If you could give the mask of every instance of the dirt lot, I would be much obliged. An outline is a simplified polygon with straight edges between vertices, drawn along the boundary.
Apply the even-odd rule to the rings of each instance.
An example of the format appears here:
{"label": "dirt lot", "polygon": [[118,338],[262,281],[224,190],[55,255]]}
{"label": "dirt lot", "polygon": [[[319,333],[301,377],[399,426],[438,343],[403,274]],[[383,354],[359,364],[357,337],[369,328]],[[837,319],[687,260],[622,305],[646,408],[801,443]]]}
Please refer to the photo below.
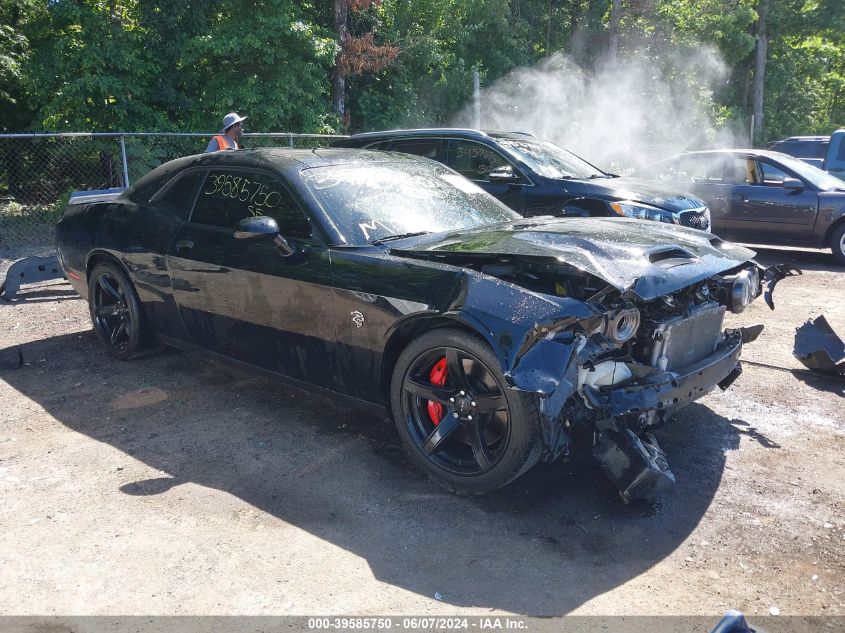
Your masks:
{"label": "dirt lot", "polygon": [[126,364],[110,359],[99,349],[90,328],[86,305],[63,281],[29,287],[16,304],[0,302],[0,349],[20,345],[26,365],[0,374],[0,530],[0,603],[4,614],[656,614],[719,614],[732,607],[754,615],[845,615],[845,384],[804,374],[791,354],[795,327],[822,312],[845,333],[845,271],[820,252],[766,250],[759,259],[766,264],[794,257],[806,273],[778,285],[773,313],[760,301],[732,324],[766,323],[764,335],[745,350],[745,372],[727,393],[715,392],[684,410],[661,438],[679,483],[657,503],[625,506],[588,458],[537,468],[515,485],[482,499],[457,497],[437,489],[408,463],[390,423],[253,375],[172,351]]}

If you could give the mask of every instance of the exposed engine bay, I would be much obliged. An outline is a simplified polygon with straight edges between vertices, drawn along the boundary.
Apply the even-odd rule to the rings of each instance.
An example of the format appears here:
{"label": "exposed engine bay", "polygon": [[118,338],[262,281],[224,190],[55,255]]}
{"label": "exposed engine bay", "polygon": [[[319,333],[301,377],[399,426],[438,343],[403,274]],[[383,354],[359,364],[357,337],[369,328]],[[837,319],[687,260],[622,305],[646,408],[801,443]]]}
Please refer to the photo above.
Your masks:
{"label": "exposed engine bay", "polygon": [[512,260],[480,265],[481,272],[540,293],[576,299],[593,305],[602,316],[571,323],[569,327],[552,335],[558,340],[571,341],[574,351],[566,371],[574,388],[553,423],[563,432],[552,434],[558,445],[550,447],[548,458],[553,459],[567,451],[574,426],[592,429],[592,454],[603,470],[617,486],[624,501],[652,497],[675,482],[667,458],[651,431],[664,425],[675,411],[708,393],[716,383],[724,390],[742,373],[738,358],[742,343],[756,339],[763,327],[722,331],[726,311],[741,313],[762,291],[763,270],[752,262],[648,302],[610,286],[588,273],[560,266]]}
{"label": "exposed engine bay", "polygon": [[[569,453],[575,437],[591,436],[593,456],[618,488],[623,501],[650,497],[674,481],[674,475],[652,432],[664,425],[679,409],[708,393],[716,385],[725,390],[742,372],[739,358],[743,345],[757,339],[763,326],[724,329],[725,312],[740,313],[765,292],[766,303],[773,309],[772,293],[776,282],[799,271],[780,266],[763,269],[753,259],[753,252],[705,233],[680,228],[661,236],[654,228],[625,222],[566,223],[540,219],[536,225],[527,220],[506,230],[483,229],[459,239],[450,234],[411,248],[392,250],[394,254],[461,267],[477,273],[460,296],[459,309],[480,323],[501,308],[510,309],[511,321],[495,317],[487,329],[493,349],[499,349],[507,385],[537,397],[544,448],[540,458],[550,462]],[[475,297],[474,287],[485,288],[492,277],[501,285],[493,287],[499,303]]]}

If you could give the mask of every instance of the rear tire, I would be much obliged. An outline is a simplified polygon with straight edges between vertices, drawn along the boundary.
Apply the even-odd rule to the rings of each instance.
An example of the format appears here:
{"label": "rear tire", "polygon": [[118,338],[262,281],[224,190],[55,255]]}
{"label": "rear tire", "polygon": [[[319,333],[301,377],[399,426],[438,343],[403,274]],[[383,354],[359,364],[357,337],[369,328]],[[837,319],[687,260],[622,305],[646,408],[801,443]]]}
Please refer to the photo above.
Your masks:
{"label": "rear tire", "polygon": [[845,222],[843,222],[832,233],[830,245],[834,257],[838,263],[845,265]]}
{"label": "rear tire", "polygon": [[133,285],[126,272],[116,262],[104,261],[95,265],[89,278],[89,309],[95,333],[110,355],[121,360],[130,360],[156,349],[156,342],[145,322],[138,297]]}
{"label": "rear tire", "polygon": [[436,481],[453,490],[475,493],[489,492],[508,484],[537,463],[542,450],[538,405],[532,395],[508,388],[497,359],[484,341],[457,330],[439,329],[428,332],[409,344],[399,357],[391,379],[391,409],[398,432],[412,460]]}

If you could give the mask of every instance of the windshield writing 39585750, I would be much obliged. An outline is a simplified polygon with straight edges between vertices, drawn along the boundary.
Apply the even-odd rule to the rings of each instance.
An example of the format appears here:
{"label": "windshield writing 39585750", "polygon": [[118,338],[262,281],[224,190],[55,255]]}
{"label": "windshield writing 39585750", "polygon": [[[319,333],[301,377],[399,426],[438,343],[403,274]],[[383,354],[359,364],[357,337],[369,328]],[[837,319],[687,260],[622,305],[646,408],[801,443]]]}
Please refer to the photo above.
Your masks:
{"label": "windshield writing 39585750", "polygon": [[282,199],[281,194],[277,191],[273,190],[266,184],[239,175],[227,174],[214,174],[210,176],[203,194],[209,196],[214,196],[226,198],[244,203],[250,213],[254,216],[260,216],[265,214],[265,210],[278,207]]}

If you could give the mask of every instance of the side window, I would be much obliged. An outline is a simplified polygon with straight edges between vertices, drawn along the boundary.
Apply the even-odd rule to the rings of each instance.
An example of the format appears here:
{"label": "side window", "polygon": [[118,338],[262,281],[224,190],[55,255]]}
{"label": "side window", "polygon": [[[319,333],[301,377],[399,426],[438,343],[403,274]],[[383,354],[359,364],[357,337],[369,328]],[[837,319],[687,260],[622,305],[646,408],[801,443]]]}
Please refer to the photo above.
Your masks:
{"label": "side window", "polygon": [[206,175],[206,171],[190,171],[179,176],[173,180],[155,195],[152,200],[173,213],[185,221],[187,221],[196,198],[198,190]]}
{"label": "side window", "polygon": [[724,175],[725,161],[723,157],[719,155],[698,154],[700,155],[693,155],[683,156],[679,159],[678,168],[678,180],[704,184],[722,184]]}
{"label": "side window", "polygon": [[732,157],[726,159],[723,179],[726,184],[740,185],[755,184],[761,181],[759,173],[757,173],[757,165],[756,161],[739,157]]}
{"label": "side window", "polygon": [[679,179],[683,180],[687,178],[685,174],[678,174],[678,163],[677,159],[669,159],[651,165],[639,171],[635,175],[644,179],[651,180],[671,181]]}
{"label": "side window", "polygon": [[311,224],[287,190],[276,177],[265,174],[255,174],[225,170],[211,170],[199,194],[191,220],[195,223],[233,229],[239,220],[252,216],[266,216],[274,218],[278,223],[281,234],[287,237],[308,238],[313,234]]}
{"label": "side window", "polygon": [[[450,143],[447,161],[447,165],[470,180],[487,181],[489,173],[505,166],[511,166],[499,153],[484,145],[475,142],[458,140]],[[514,174],[519,173],[514,168]]]}
{"label": "side window", "polygon": [[757,165],[759,169],[759,180],[754,184],[760,184],[770,186],[781,186],[785,178],[789,177],[789,175],[775,166],[766,162],[758,161]]}
{"label": "side window", "polygon": [[[436,160],[440,160],[440,149],[443,142],[439,139],[407,139],[393,142],[390,150],[394,151],[412,154]],[[379,148],[384,149],[384,146]]]}

